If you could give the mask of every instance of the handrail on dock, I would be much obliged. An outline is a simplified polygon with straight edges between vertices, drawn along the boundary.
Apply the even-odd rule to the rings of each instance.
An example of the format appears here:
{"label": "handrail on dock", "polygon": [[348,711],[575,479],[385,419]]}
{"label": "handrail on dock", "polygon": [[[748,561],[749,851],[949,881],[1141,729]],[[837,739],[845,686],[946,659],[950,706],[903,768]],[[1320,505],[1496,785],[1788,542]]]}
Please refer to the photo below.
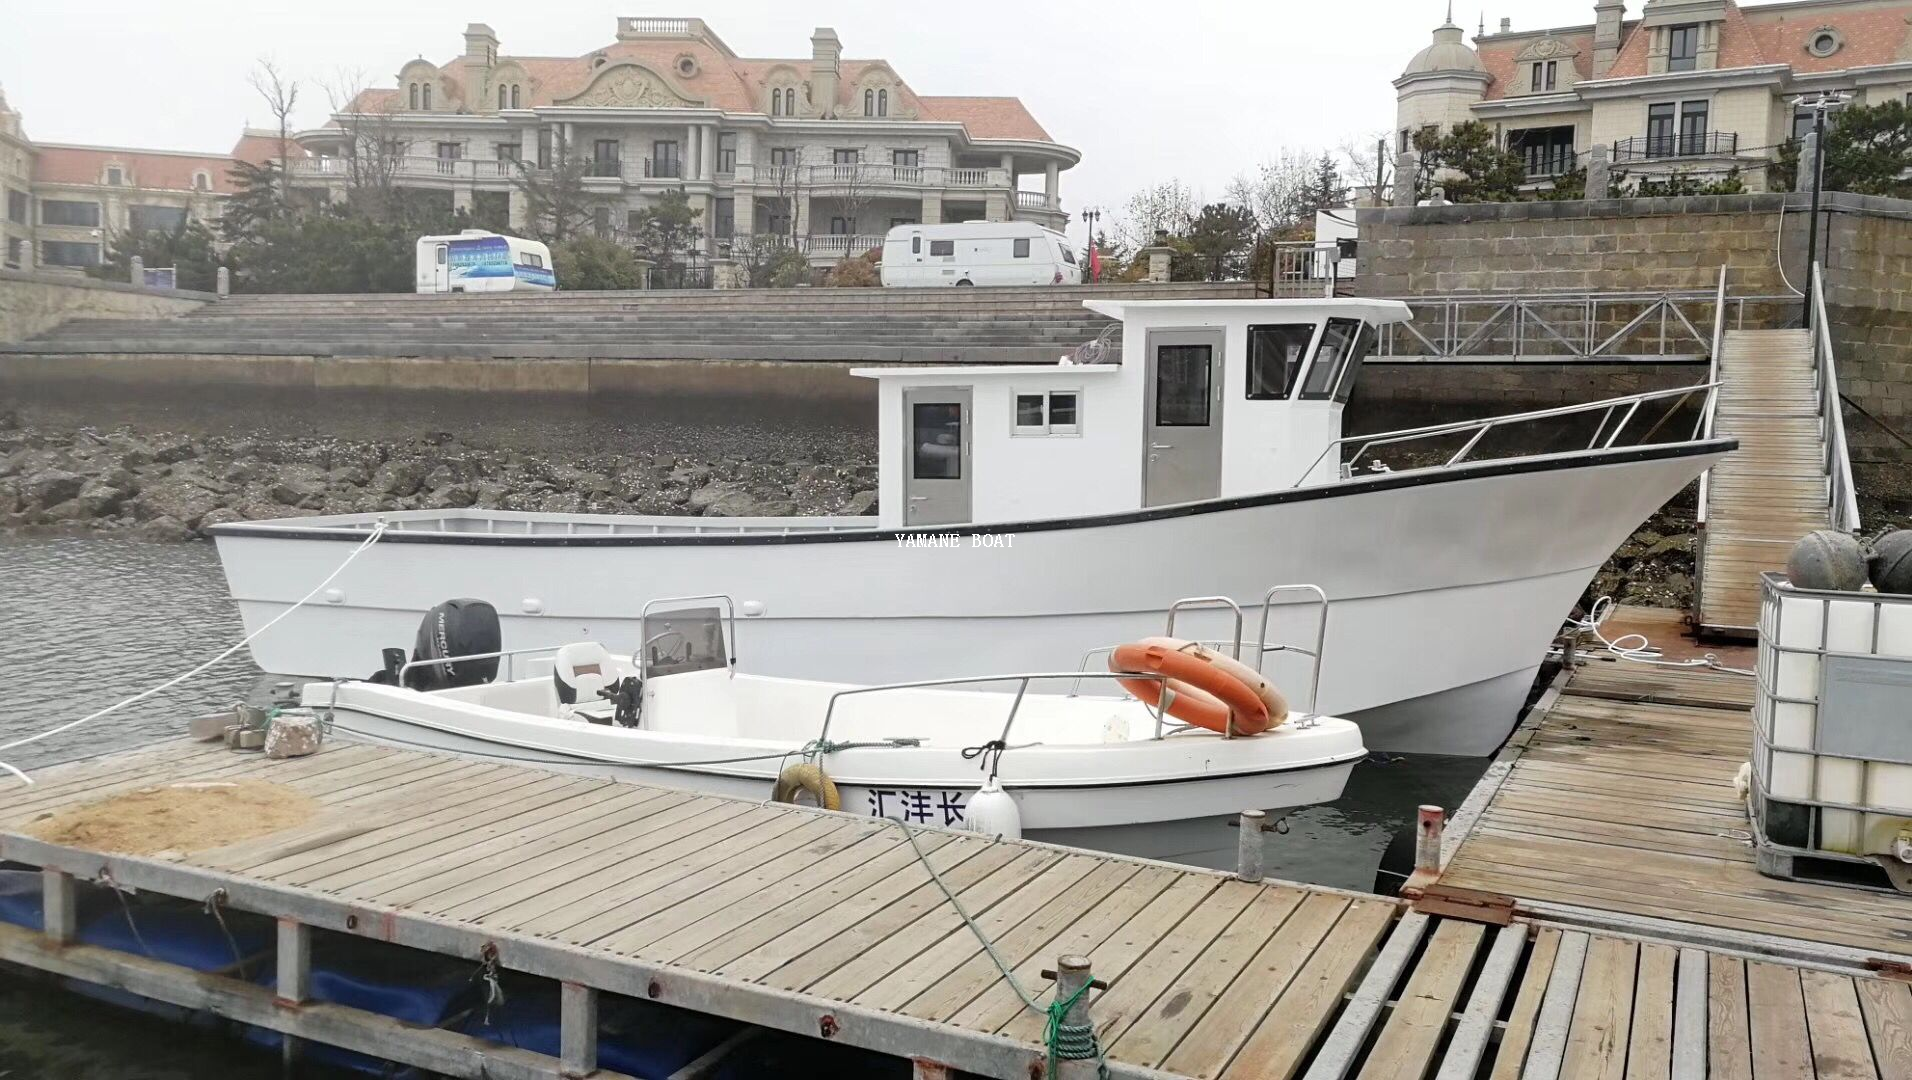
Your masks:
{"label": "handrail on dock", "polygon": [[1825,433],[1825,465],[1828,481],[1829,523],[1832,528],[1847,532],[1859,530],[1861,523],[1852,474],[1829,322],[1826,311],[1822,270],[1815,262],[1812,275],[1812,349],[1822,422]]}

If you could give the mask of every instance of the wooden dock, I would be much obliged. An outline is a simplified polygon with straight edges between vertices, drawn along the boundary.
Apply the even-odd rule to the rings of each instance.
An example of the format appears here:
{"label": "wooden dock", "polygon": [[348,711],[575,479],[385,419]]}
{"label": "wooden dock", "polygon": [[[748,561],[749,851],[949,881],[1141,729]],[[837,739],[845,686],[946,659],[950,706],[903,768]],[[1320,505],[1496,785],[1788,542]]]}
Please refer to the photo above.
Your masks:
{"label": "wooden dock", "polygon": [[[1115,1077],[1694,1077],[1778,1075],[1765,1062],[1802,1065],[1784,1075],[1911,1077],[1912,988],[1876,978],[1849,954],[1803,957],[1659,943],[1519,911],[1506,927],[1414,910],[1394,900],[933,829],[914,833],[869,818],[714,797],[400,750],[332,744],[313,757],[284,761],[178,742],[44,773],[38,786],[0,793],[0,858],[42,869],[49,911],[44,933],[0,924],[0,960],[124,989],[278,1031],[464,1077],[596,1076],[594,1017],[599,994],[627,995],[914,1060],[917,1075],[1047,1076],[1043,1015],[1024,1007],[924,866],[933,864],[1025,987],[1047,1000],[1058,956],[1081,954],[1107,989],[1091,996],[1091,1016]],[[565,1057],[552,1057],[306,999],[312,928],[403,945],[555,980],[563,985]],[[134,857],[51,844],[18,831],[46,815],[125,792],[173,785],[262,779],[311,796],[323,809],[305,824],[219,848]],[[226,906],[279,919],[278,990],[73,942],[74,892],[104,883],[202,902],[217,893]],[[1469,845],[1496,835],[1486,823]]]}

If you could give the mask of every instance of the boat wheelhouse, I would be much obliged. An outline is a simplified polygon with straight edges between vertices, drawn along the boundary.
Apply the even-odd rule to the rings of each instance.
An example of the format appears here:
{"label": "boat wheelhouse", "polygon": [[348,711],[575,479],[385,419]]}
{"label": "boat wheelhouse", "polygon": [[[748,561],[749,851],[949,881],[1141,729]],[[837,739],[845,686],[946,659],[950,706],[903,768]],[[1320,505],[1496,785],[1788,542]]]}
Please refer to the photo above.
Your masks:
{"label": "boat wheelhouse", "polygon": [[[889,682],[1016,670],[1072,670],[1095,650],[1152,633],[1160,612],[1183,596],[1224,597],[1269,608],[1275,640],[1304,632],[1308,617],[1263,594],[1267,581],[1315,581],[1331,598],[1328,657],[1318,679],[1277,650],[1264,656],[1267,674],[1291,692],[1317,694],[1321,711],[1359,721],[1370,749],[1460,754],[1490,753],[1509,732],[1556,630],[1597,569],[1635,527],[1734,444],[1677,433],[1659,414],[1712,392],[1710,384],[1537,412],[1367,436],[1344,436],[1342,418],[1376,328],[1410,316],[1398,301],[1328,299],[1090,302],[1123,327],[1051,365],[860,368],[879,384],[879,510],[873,517],[721,519],[444,509],[223,524],[213,529],[234,597],[250,631],[287,612],[382,523],[377,540],[316,597],[250,645],[260,666],[276,673],[352,678],[377,669],[381,647],[408,640],[421,614],[449,596],[482,598],[498,608],[508,649],[594,640],[626,653],[639,647],[639,611],[653,598],[710,593],[737,597],[753,674],[844,682]],[[1477,459],[1484,435],[1522,424],[1581,423],[1580,442],[1555,451]],[[1227,615],[1216,609],[1191,614],[1187,637],[1227,639]],[[1422,460],[1431,446],[1441,453],[1419,467],[1376,459],[1408,447]]]}

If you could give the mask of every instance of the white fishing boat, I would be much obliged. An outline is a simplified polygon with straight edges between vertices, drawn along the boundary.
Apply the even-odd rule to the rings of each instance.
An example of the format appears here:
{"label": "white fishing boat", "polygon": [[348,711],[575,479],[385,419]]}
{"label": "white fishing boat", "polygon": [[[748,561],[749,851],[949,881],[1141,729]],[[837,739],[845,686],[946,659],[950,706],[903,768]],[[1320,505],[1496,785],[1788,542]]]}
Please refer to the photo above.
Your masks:
{"label": "white fishing boat", "polygon": [[[379,645],[404,640],[422,613],[447,597],[480,597],[499,608],[507,648],[544,648],[590,639],[624,653],[639,645],[639,614],[649,599],[693,593],[731,593],[750,631],[748,674],[783,678],[890,682],[1008,670],[1073,670],[1087,650],[1153,633],[1158,613],[1179,596],[1222,596],[1253,604],[1268,580],[1315,581],[1336,599],[1328,655],[1316,690],[1322,711],[1356,720],[1374,750],[1489,754],[1510,731],[1553,637],[1598,568],[1635,527],[1735,444],[1674,433],[1661,414],[1712,395],[1712,384],[1503,417],[1366,436],[1343,436],[1342,417],[1376,327],[1408,318],[1405,304],[1375,299],[1089,302],[1123,324],[1121,349],[1088,348],[1056,365],[865,368],[879,386],[879,513],[865,518],[703,519],[454,509],[323,516],[219,525],[213,530],[232,594],[249,631],[285,613],[382,521],[385,532],[314,600],[250,644],[257,663],[271,673],[356,677],[379,666]],[[1478,459],[1488,434],[1538,424],[1579,426],[1562,450]],[[1192,615],[1193,637],[1225,638],[1222,614]],[[1312,675],[1274,655],[1270,676],[1300,688]],[[1441,449],[1432,466],[1385,460],[1402,450]],[[1307,616],[1277,605],[1275,631],[1292,636]]]}
{"label": "white fishing boat", "polygon": [[[1246,809],[1281,809],[1334,800],[1365,751],[1357,725],[1343,719],[1289,711],[1279,693],[1231,662],[1244,648],[1240,635],[1212,650],[1198,643],[1163,644],[1197,672],[1180,682],[1154,671],[1026,673],[869,685],[740,674],[726,639],[735,630],[734,602],[725,596],[660,602],[676,612],[647,611],[646,647],[629,657],[615,655],[598,642],[577,642],[552,650],[490,650],[451,656],[439,650],[394,666],[387,681],[311,682],[301,699],[347,738],[443,751],[725,795],[800,801],[908,822],[1014,834],[1212,819]],[[1213,731],[1174,718],[1205,695],[1204,683],[1247,703]],[[419,642],[457,642],[462,635],[432,615]],[[1235,723],[1255,711],[1267,729],[1239,735]],[[1293,650],[1311,664],[1319,660],[1320,629],[1311,644]],[[1057,684],[1058,694],[1028,693],[1043,681]],[[1156,704],[1120,695],[1119,681]]]}

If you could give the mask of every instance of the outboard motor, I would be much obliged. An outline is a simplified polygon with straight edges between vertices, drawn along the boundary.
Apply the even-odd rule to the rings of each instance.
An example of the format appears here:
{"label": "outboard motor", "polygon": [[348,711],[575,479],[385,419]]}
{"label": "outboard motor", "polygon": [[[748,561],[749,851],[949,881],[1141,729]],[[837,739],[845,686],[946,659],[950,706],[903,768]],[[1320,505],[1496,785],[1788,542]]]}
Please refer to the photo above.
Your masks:
{"label": "outboard motor", "polygon": [[[499,652],[502,647],[500,623],[495,607],[481,600],[462,598],[449,600],[430,609],[422,621],[415,640],[411,660],[432,660]],[[493,681],[499,669],[499,657],[491,657],[415,667],[406,673],[404,681],[408,687],[426,691],[485,684]]]}

